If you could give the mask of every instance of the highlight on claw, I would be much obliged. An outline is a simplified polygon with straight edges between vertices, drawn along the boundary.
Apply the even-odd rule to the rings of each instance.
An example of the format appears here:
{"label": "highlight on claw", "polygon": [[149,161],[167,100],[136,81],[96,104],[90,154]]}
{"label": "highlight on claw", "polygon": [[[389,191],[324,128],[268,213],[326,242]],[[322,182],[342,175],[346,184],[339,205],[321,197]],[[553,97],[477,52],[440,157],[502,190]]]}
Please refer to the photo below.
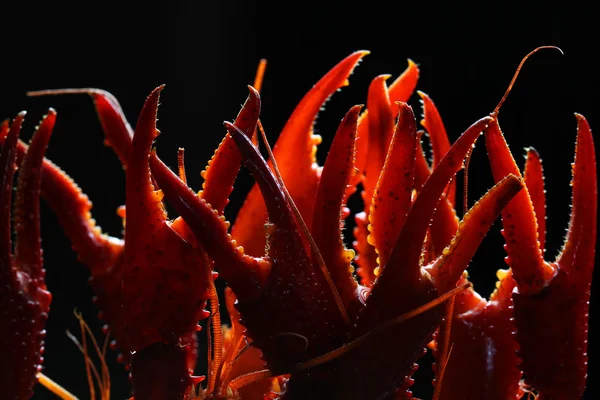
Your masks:
{"label": "highlight on claw", "polygon": [[[433,356],[433,399],[582,398],[586,384],[589,299],[595,253],[597,205],[597,182],[594,143],[589,124],[581,114],[576,114],[577,131],[573,169],[571,218],[565,244],[555,261],[545,261],[545,196],[542,160],[534,148],[528,148],[524,170],[519,169],[499,125],[498,113],[526,60],[539,50],[557,47],[543,46],[530,52],[520,63],[508,89],[492,112],[473,123],[452,143],[436,105],[428,95],[420,91],[423,118],[420,131],[410,101],[418,84],[419,67],[409,59],[407,69],[388,85],[389,74],[373,78],[364,105],[354,106],[342,117],[324,165],[317,165],[316,154],[320,138],[313,133],[314,121],[328,98],[345,85],[366,51],[352,53],[327,72],[300,101],[271,149],[260,119],[260,92],[267,62],[261,59],[253,87],[234,121],[224,123],[224,138],[201,174],[204,182],[199,192],[188,187],[183,148],[177,151],[177,165],[169,168],[153,147],[161,87],[151,91],[133,129],[115,97],[100,89],[65,89],[30,92],[30,96],[86,94],[92,97],[106,140],[124,167],[123,238],[109,237],[92,219],[92,202],[66,173],[43,156],[57,117],[53,109],[44,117],[29,145],[18,139],[25,113],[1,125],[0,247],[0,326],[9,326],[0,335],[0,391],[10,399],[26,399],[43,387],[63,399],[76,399],[43,368],[44,328],[52,297],[44,282],[45,268],[52,274],[55,266],[42,262],[40,240],[39,198],[49,205],[89,274],[96,301],[126,368],[122,371],[108,371],[108,333],[101,345],[79,313],[80,337],[67,333],[81,353],[88,381],[89,399],[111,398],[110,373],[131,373],[131,392],[116,395],[144,399],[411,399],[414,372],[428,350]],[[466,269],[494,220],[501,216],[508,269],[498,271],[496,289],[488,300],[475,292]],[[480,136],[485,143],[495,185],[469,208],[468,189],[469,158]],[[235,219],[231,223],[225,210],[240,168],[248,168],[255,181]],[[456,213],[457,173],[464,169],[463,212]],[[346,222],[354,220],[353,243],[341,235]],[[353,195],[362,198],[362,210],[352,209],[346,204]],[[219,305],[224,301],[231,325],[223,325]],[[208,349],[198,349],[198,336],[207,335]],[[425,154],[423,142],[426,137],[432,150],[431,158]],[[19,168],[14,202],[12,196],[16,164]],[[193,375],[200,364],[208,372],[205,377]],[[165,204],[170,204],[179,216],[167,216]],[[227,286],[222,297],[215,288],[218,282]]]}

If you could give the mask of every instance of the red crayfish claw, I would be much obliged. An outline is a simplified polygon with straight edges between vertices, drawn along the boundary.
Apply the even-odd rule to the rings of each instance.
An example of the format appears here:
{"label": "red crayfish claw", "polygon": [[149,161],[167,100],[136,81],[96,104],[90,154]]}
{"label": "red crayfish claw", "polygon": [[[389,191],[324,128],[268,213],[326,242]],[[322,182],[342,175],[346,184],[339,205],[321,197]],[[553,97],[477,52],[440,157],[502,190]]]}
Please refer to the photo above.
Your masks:
{"label": "red crayfish claw", "polygon": [[0,392],[5,399],[16,400],[28,398],[33,394],[32,389],[37,380],[36,375],[41,369],[45,333],[44,326],[47,319],[52,296],[45,285],[40,234],[40,218],[39,204],[41,167],[47,145],[57,116],[51,108],[38,127],[32,139],[29,149],[20,162],[20,168],[14,205],[14,227],[16,240],[13,253],[11,237],[11,203],[18,138],[25,113],[21,113],[14,119],[9,130],[7,122],[0,128],[3,141],[0,163],[0,325],[8,334],[0,335]]}

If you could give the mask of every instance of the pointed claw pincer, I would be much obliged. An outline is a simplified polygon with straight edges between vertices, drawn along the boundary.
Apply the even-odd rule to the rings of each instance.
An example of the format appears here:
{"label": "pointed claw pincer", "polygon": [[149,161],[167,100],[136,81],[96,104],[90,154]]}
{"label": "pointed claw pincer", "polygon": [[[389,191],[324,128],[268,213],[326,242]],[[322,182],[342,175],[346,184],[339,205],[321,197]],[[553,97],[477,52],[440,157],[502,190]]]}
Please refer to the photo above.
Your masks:
{"label": "pointed claw pincer", "polygon": [[[542,214],[543,204],[543,190],[538,189],[542,182],[541,171],[537,174],[532,171],[533,165],[526,172],[528,191],[521,191],[502,212],[502,220],[508,256],[506,260],[512,270],[517,286],[513,294],[515,323],[517,328],[517,339],[520,347],[519,354],[526,384],[539,392],[540,396],[547,399],[580,398],[584,392],[587,375],[587,341],[588,315],[591,279],[594,266],[597,210],[597,183],[594,144],[589,124],[583,116],[576,113],[578,128],[572,184],[573,188],[571,218],[567,237],[563,249],[554,263],[544,262],[542,249],[544,244],[540,242],[538,214]],[[508,173],[520,173],[502,135],[498,124],[495,120],[486,131],[486,143],[494,177],[497,181]]]}
{"label": "pointed claw pincer", "polygon": [[37,374],[43,361],[43,339],[45,335],[44,326],[47,319],[51,300],[51,295],[44,282],[45,271],[43,267],[40,236],[39,205],[41,166],[56,117],[55,111],[51,109],[41,122],[21,163],[14,206],[14,216],[16,239],[14,254],[12,250],[11,231],[11,198],[17,148],[18,138],[25,113],[18,114],[7,133],[3,128],[4,142],[0,159],[0,262],[0,325],[4,331],[0,338],[0,391],[4,398],[17,400],[31,397]]}

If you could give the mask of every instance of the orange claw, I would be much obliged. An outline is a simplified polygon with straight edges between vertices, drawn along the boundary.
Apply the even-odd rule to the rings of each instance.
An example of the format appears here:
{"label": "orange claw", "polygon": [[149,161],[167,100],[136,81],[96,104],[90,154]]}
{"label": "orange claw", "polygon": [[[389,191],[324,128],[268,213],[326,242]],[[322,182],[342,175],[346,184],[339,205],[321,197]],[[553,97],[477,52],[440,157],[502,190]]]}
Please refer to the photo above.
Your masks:
{"label": "orange claw", "polygon": [[[517,282],[521,293],[537,293],[552,279],[557,270],[551,265],[543,260],[542,255],[537,237],[538,229],[531,199],[527,191],[521,191],[502,212],[503,230],[503,235],[507,243],[506,248],[508,255],[506,262],[512,269],[514,277]],[[495,182],[510,174],[521,177],[520,172],[501,132],[497,119],[494,119],[485,132],[487,150]]]}
{"label": "orange claw", "polygon": [[356,158],[355,165],[359,173],[351,181],[354,186],[362,179],[365,190],[361,194],[365,206],[363,211],[355,215],[356,226],[353,231],[356,240],[352,243],[357,252],[356,261],[358,266],[357,272],[363,285],[370,287],[376,279],[375,270],[377,266],[377,255],[373,246],[368,243],[368,230],[370,206],[376,184],[388,150],[388,146],[394,130],[394,120],[398,114],[398,108],[392,106],[392,102],[407,102],[414,90],[419,76],[418,66],[409,58],[407,68],[387,89],[385,81],[390,75],[381,75],[373,80],[369,88],[367,105],[368,109],[360,116],[357,129]]}
{"label": "orange claw", "polygon": [[545,246],[546,224],[546,209],[545,198],[544,181],[542,161],[538,153],[534,148],[530,147],[527,151],[526,161],[524,171],[524,179],[532,204],[538,228],[538,240],[542,254],[544,254]]}
{"label": "orange claw", "polygon": [[375,248],[378,253],[378,265],[386,265],[398,234],[404,223],[407,214],[411,206],[411,198],[414,179],[415,154],[417,145],[417,139],[415,119],[412,108],[405,103],[396,103],[400,111],[398,123],[390,144],[387,156],[374,192],[370,213],[370,242]]}
{"label": "orange claw", "polygon": [[370,112],[365,115],[364,125],[368,126],[362,139],[369,141],[363,145],[367,147],[368,158],[366,162],[363,179],[362,178],[364,189],[361,195],[364,205],[364,212],[358,213],[355,217],[356,225],[354,232],[356,239],[354,246],[359,255],[356,260],[359,267],[357,272],[361,278],[361,282],[366,286],[371,286],[376,279],[377,255],[375,249],[368,241],[369,214],[375,188],[386,159],[390,141],[394,132],[394,120],[397,113],[397,107],[392,107],[386,82],[390,75],[381,75],[373,79],[369,87],[367,105]]}
{"label": "orange claw", "polygon": [[428,270],[435,279],[437,289],[442,293],[454,288],[466,266],[473,256],[479,245],[496,217],[506,205],[523,187],[521,180],[510,174],[488,191],[465,215],[459,226],[458,231],[450,244]]}
{"label": "orange claw", "polygon": [[[517,283],[517,290],[513,293],[515,322],[517,327],[517,338],[520,348],[519,354],[526,384],[535,389],[545,398],[580,398],[585,388],[587,369],[587,331],[590,288],[595,252],[597,205],[597,183],[594,144],[590,128],[584,117],[576,113],[578,129],[575,161],[573,169],[573,193],[571,219],[565,244],[555,263],[549,264],[543,261],[537,242],[533,243],[538,228],[532,202],[520,193],[503,212],[513,211],[503,221],[504,229],[508,231],[506,248],[512,263],[512,271]],[[495,178],[502,172],[517,169],[496,122],[486,131],[486,142]],[[531,246],[527,248],[519,241],[524,235]],[[535,280],[525,279],[530,276],[538,276]],[[540,204],[538,195],[534,204]],[[511,207],[512,203],[518,204],[518,208]],[[546,277],[547,272],[553,272],[552,276]]]}
{"label": "orange claw", "polygon": [[[232,190],[234,181],[237,176],[241,163],[241,157],[237,148],[228,132],[219,146],[202,175],[205,180],[203,187],[202,197],[215,209],[222,214]],[[235,121],[235,125],[239,127],[245,135],[252,138],[257,124],[261,106],[259,92],[249,85],[249,95]]]}
{"label": "orange claw", "polygon": [[40,215],[39,206],[41,167],[48,142],[54,125],[56,114],[51,108],[36,130],[30,146],[21,163],[21,169],[18,179],[15,203],[15,227],[16,239],[14,256],[12,250],[10,223],[11,197],[18,138],[25,113],[21,113],[15,118],[9,130],[7,125],[3,126],[2,131],[4,142],[0,159],[1,178],[0,197],[0,325],[8,332],[0,340],[0,367],[2,371],[0,375],[0,391],[4,397],[11,399],[21,399],[31,397],[37,373],[41,368],[45,332],[44,327],[48,314],[52,297],[45,284],[40,237]]}
{"label": "orange claw", "polygon": [[[429,178],[419,193],[407,217],[391,254],[389,264],[394,265],[399,265],[403,267],[394,267],[388,274],[399,278],[398,274],[419,274],[418,268],[408,267],[417,265],[421,252],[421,248],[427,229],[429,219],[434,211],[444,187],[448,182],[462,167],[463,159],[485,127],[490,123],[491,118],[486,117],[481,119],[468,128],[455,143]],[[389,278],[392,282],[397,279]]]}
{"label": "orange claw", "polygon": [[[419,70],[417,64],[408,58],[408,66],[404,72],[390,85],[388,89],[389,99],[391,103],[400,102],[408,102],[414,91],[419,77]],[[357,135],[356,167],[362,175],[365,171],[368,158],[369,140],[368,113],[368,109],[360,116]],[[394,119],[397,115],[397,110],[391,108],[394,113]]]}
{"label": "orange claw", "polygon": [[563,248],[556,261],[561,269],[568,269],[570,273],[577,270],[577,278],[582,286],[589,289],[594,265],[596,232],[597,200],[597,179],[594,143],[590,127],[584,116],[576,113],[578,128],[572,184],[573,188],[571,217],[567,237]]}
{"label": "orange claw", "polygon": [[[429,96],[423,92],[417,91],[422,100],[423,106],[423,119],[421,123],[429,135],[433,154],[433,160],[432,167],[435,168],[439,163],[450,147],[450,143],[442,120],[437,108]],[[453,207],[455,206],[456,194],[456,181],[453,179],[448,188],[447,197]]]}
{"label": "orange claw", "polygon": [[354,106],[346,115],[340,125],[334,139],[322,172],[318,190],[316,195],[313,220],[318,222],[318,228],[313,227],[312,235],[335,284],[345,306],[351,317],[354,317],[362,306],[358,301],[356,294],[358,286],[351,273],[352,268],[351,263],[354,258],[354,251],[346,249],[341,238],[343,222],[340,212],[342,208],[347,186],[355,170],[354,165],[355,143],[358,115],[362,106]]}
{"label": "orange claw", "polygon": [[[431,216],[448,182],[461,167],[464,158],[475,141],[491,120],[488,116],[474,123],[456,142],[448,152],[438,167],[433,172],[421,190],[412,206],[396,239],[387,263],[371,290],[364,308],[358,316],[355,324],[350,330],[349,341],[364,335],[372,329],[408,311],[416,308],[436,298],[439,293],[429,275],[420,267],[419,258]],[[355,351],[343,356],[337,366],[335,390],[339,398],[378,398],[392,395],[390,391],[401,387],[400,392],[404,394],[410,386],[410,377],[414,369],[413,362],[422,355],[422,349],[430,341],[434,331],[441,320],[442,314],[438,308],[424,313],[406,322],[401,326],[391,327],[378,335],[377,340],[371,340]],[[359,368],[370,355],[383,353],[387,356],[368,366],[371,372],[366,376],[357,376]],[[374,231],[380,228],[373,226]]]}
{"label": "orange claw", "polygon": [[[274,155],[277,161],[284,181],[301,214],[310,229],[311,224],[315,193],[318,185],[319,173],[315,160],[316,144],[320,143],[320,137],[312,135],[314,121],[321,108],[328,98],[337,90],[347,84],[347,80],[357,64],[368,52],[364,51],[358,51],[345,58],[324,76],[305,96],[293,112],[286,124],[273,150]],[[254,233],[262,230],[265,222],[266,210],[258,185],[254,185],[240,210],[232,230],[232,235],[245,249],[248,254],[258,257],[264,253],[265,241],[263,237]]]}
{"label": "orange claw", "polygon": [[381,75],[372,80],[368,93],[367,104],[369,110],[367,122],[369,135],[368,150],[369,155],[366,167],[366,176],[364,180],[364,184],[365,188],[363,196],[365,203],[365,207],[369,207],[372,199],[374,190],[386,159],[386,155],[394,132],[395,117],[396,113],[389,97],[388,89],[385,82],[389,77],[389,75]]}

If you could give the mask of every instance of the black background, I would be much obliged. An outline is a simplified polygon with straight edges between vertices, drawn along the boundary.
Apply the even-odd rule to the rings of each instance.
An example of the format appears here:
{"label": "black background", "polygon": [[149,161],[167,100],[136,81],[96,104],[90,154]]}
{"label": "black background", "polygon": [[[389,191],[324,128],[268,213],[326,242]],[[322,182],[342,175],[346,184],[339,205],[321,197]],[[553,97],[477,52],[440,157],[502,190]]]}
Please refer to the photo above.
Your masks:
{"label": "black background", "polygon": [[[537,45],[560,45],[566,55],[551,51],[536,54],[526,65],[500,115],[501,125],[518,163],[523,166],[524,146],[534,146],[543,156],[547,191],[547,260],[553,260],[561,246],[569,218],[570,176],[576,130],[575,111],[585,115],[593,128],[598,129],[599,86],[597,55],[600,36],[592,18],[593,11],[575,2],[563,2],[560,9],[551,5],[527,6],[497,2],[475,7],[455,4],[441,8],[427,2],[356,3],[294,2],[274,5],[266,2],[175,2],[159,5],[104,2],[54,3],[13,2],[0,6],[2,18],[0,25],[0,118],[13,117],[19,110],[29,110],[23,137],[28,140],[35,125],[50,105],[58,111],[58,122],[47,154],[75,179],[94,203],[93,215],[106,232],[119,237],[122,225],[114,210],[124,201],[124,175],[112,151],[102,145],[102,133],[90,99],[85,96],[26,98],[25,91],[69,87],[98,87],[112,92],[119,100],[132,126],[147,95],[156,86],[165,83],[158,125],[163,133],[156,142],[161,158],[175,167],[177,146],[185,147],[189,185],[198,190],[201,184],[199,174],[223,136],[222,120],[233,120],[244,100],[260,57],[269,59],[264,83],[262,121],[272,142],[299,100],[322,75],[353,50],[366,49],[371,51],[350,79],[351,85],[335,95],[317,121],[316,130],[324,139],[318,155],[321,165],[338,122],[352,105],[365,102],[369,81],[378,74],[389,73],[395,77],[405,69],[407,57],[418,63],[422,72],[418,87],[435,100],[452,141],[471,123],[492,111],[505,90],[520,59]],[[72,311],[77,307],[100,338],[101,323],[96,320],[85,268],[78,264],[52,214],[42,205],[42,234],[48,285],[54,296],[47,331],[45,373],[82,398],[88,398],[83,359],[64,331],[79,331]],[[487,296],[491,292],[497,268],[503,268],[504,251],[497,221],[468,269],[479,292]],[[482,142],[471,160],[470,191],[471,204],[493,184]],[[591,310],[589,377],[587,399],[598,386],[600,366],[596,327],[598,294],[593,294]],[[114,362],[114,351],[107,356],[112,371],[113,399],[126,398],[127,375]],[[231,221],[252,181],[244,170],[227,213]],[[430,397],[429,365],[424,363],[416,377],[415,396]],[[43,388],[37,388],[35,399],[52,398]],[[410,102],[418,116],[422,113],[417,95]],[[596,271],[593,293],[599,281]]]}

